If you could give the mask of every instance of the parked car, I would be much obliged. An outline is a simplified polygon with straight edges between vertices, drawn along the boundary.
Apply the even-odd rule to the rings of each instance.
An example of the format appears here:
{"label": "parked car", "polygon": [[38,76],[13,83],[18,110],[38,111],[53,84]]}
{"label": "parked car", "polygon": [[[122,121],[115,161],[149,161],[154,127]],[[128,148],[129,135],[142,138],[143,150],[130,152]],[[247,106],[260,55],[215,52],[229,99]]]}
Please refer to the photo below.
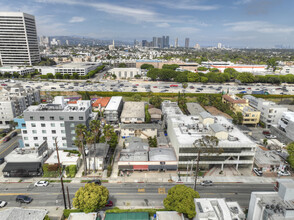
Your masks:
{"label": "parked car", "polygon": [[264,130],[263,133],[265,135],[270,135],[272,133],[270,131],[266,130]]}
{"label": "parked car", "polygon": [[205,186],[212,186],[213,184],[214,183],[210,180],[205,180],[201,182],[200,185]]}
{"label": "parked car", "polygon": [[98,185],[101,185],[101,181],[98,179],[94,179],[96,180],[91,180],[86,183],[94,183]]}
{"label": "parked car", "polygon": [[7,86],[7,84],[3,83],[2,82],[1,86]]}
{"label": "parked car", "polygon": [[33,199],[31,197],[23,195],[18,195],[16,198],[16,202],[25,203],[29,204],[30,203],[31,203]]}
{"label": "parked car", "polygon": [[266,135],[264,136],[268,139],[273,139],[278,138],[274,135],[268,134],[270,135]]}
{"label": "parked car", "polygon": [[0,199],[0,208],[2,208],[7,205],[7,202],[5,201],[1,201]]}
{"label": "parked car", "polygon": [[106,203],[105,207],[112,207],[113,206],[113,202],[109,200],[108,199],[107,205]]}
{"label": "parked car", "polygon": [[290,172],[288,171],[278,171],[278,175],[283,176],[291,176]]}
{"label": "parked car", "polygon": [[34,186],[36,187],[45,186],[45,187],[49,185],[49,182],[47,181],[39,181],[35,183]]}
{"label": "parked car", "polygon": [[18,133],[17,132],[13,132],[10,134],[10,138],[12,138],[18,135]]}
{"label": "parked car", "polygon": [[10,136],[6,136],[3,140],[4,143],[9,141],[11,139]]}
{"label": "parked car", "polygon": [[263,174],[264,173],[257,168],[253,168],[254,173],[258,176],[262,176]]}

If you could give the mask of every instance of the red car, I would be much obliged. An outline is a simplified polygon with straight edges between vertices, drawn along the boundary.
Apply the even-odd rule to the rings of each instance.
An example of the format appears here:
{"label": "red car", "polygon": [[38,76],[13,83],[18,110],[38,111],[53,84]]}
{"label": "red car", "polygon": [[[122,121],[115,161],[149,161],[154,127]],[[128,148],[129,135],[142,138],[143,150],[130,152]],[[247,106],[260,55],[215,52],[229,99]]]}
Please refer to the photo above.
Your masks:
{"label": "red car", "polygon": [[153,88],[157,88],[157,86],[153,86]]}
{"label": "red car", "polygon": [[1,84],[1,86],[7,86],[7,84]]}
{"label": "red car", "polygon": [[4,138],[3,142],[7,142],[11,139],[10,136],[8,136]]}
{"label": "red car", "polygon": [[113,206],[113,202],[109,200],[108,199],[107,205],[106,203],[105,207],[112,207]]}
{"label": "red car", "polygon": [[174,85],[170,85],[170,87],[178,87],[178,85],[172,84]]}
{"label": "red car", "polygon": [[137,86],[139,86],[139,84],[134,84]]}

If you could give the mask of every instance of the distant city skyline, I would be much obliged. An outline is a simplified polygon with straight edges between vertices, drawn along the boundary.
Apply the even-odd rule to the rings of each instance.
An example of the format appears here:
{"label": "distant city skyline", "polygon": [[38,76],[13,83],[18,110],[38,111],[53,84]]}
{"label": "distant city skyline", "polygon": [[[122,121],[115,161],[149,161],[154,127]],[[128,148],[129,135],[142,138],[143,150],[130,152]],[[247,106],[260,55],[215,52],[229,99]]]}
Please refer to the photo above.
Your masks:
{"label": "distant city skyline", "polygon": [[270,48],[276,45],[294,46],[294,40],[292,36],[294,32],[292,9],[294,5],[294,1],[290,0],[228,0],[224,1],[214,0],[166,0],[158,1],[152,0],[148,1],[126,0],[122,2],[113,0],[105,1],[91,0],[87,1],[67,0],[2,0],[0,4],[0,11],[23,12],[35,15],[38,35],[53,36],[70,36],[74,35],[97,38],[103,40],[118,40],[130,42],[134,39],[141,40],[150,39],[154,36],[168,35],[173,45],[177,37],[179,46],[185,46],[185,38],[190,37],[190,46],[195,44],[216,46],[220,42],[224,45],[234,47],[245,47]]}

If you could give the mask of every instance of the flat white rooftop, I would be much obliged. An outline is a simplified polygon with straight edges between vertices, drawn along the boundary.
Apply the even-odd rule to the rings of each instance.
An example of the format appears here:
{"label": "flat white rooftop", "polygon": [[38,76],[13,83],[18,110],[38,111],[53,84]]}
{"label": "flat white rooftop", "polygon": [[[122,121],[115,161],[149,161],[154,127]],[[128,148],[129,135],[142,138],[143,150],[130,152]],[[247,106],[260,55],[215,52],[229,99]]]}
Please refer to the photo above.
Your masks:
{"label": "flat white rooftop", "polygon": [[65,63],[67,64],[62,64],[54,66],[57,68],[86,68],[94,66],[98,66],[102,64],[100,63]]}
{"label": "flat white rooftop", "polygon": [[118,110],[119,106],[122,101],[122,96],[112,96],[105,109],[105,111],[114,111]]}

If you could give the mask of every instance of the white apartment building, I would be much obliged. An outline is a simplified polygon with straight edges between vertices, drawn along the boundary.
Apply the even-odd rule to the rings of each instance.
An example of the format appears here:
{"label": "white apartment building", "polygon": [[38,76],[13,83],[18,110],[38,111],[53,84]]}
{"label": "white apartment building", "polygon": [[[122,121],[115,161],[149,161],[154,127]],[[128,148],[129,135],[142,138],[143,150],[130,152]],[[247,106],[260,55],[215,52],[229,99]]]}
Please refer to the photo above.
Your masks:
{"label": "white apartment building", "polygon": [[20,12],[0,12],[0,60],[3,65],[13,66],[24,65],[32,65],[40,61],[40,57],[37,36],[36,26],[35,21],[35,16]]}
{"label": "white apartment building", "polygon": [[159,128],[159,125],[151,123],[147,124],[121,124],[120,127],[121,137],[124,138],[134,137],[138,137],[142,139],[146,139],[149,137],[157,137],[157,133]]}
{"label": "white apartment building", "polygon": [[58,143],[58,147],[62,149],[78,149],[74,142],[76,134],[75,129],[76,125],[80,124],[84,124],[89,127],[89,123],[92,118],[91,101],[78,100],[76,104],[68,104],[66,99],[65,101],[63,96],[57,96],[52,104],[42,104],[35,106],[31,106],[24,111],[25,129],[22,129],[23,142],[25,147],[36,147],[40,145],[43,141],[47,141],[49,148],[55,148],[55,139],[57,138]]}
{"label": "white apartment building", "polygon": [[73,73],[77,73],[78,75],[83,76],[87,75],[90,71],[94,70],[98,67],[102,65],[102,63],[69,63],[65,64],[60,64],[56,66],[52,67],[52,66],[44,66],[33,67],[36,69],[43,75],[46,75],[47,73],[51,73],[54,75],[57,73],[61,73],[62,75],[67,74],[72,75]]}
{"label": "white apartment building", "polygon": [[244,95],[243,98],[248,100],[249,101],[249,105],[261,112],[260,116],[260,120],[265,123],[267,127],[269,127],[273,125],[277,125],[283,114],[283,113],[288,111],[288,108],[276,104],[276,103],[262,99],[263,98],[257,98],[253,96],[249,95]]}
{"label": "white apartment building", "polygon": [[286,136],[290,139],[294,141],[294,112],[284,112],[282,115],[282,116],[278,123],[278,128],[285,132]]}
{"label": "white apartment building", "polygon": [[39,90],[35,90],[31,88],[28,89],[18,85],[11,87],[3,88],[0,93],[0,128],[8,128],[11,126],[10,122],[16,117],[22,114],[25,109],[34,103],[39,103],[40,101],[40,92]]}
{"label": "white apartment building", "polygon": [[135,78],[136,75],[140,75],[140,76],[144,75],[144,71],[138,68],[114,68],[109,71],[109,72],[114,75],[116,75],[117,79],[120,79],[125,78],[123,79],[130,78]]}
{"label": "white apartment building", "polygon": [[192,219],[195,220],[244,220],[246,219],[245,215],[240,206],[237,202],[228,202],[223,198],[198,198],[194,200],[196,211],[196,216]]}
{"label": "white apartment building", "polygon": [[195,159],[197,158],[199,145],[196,140],[200,140],[204,136],[214,136],[218,138],[219,142],[215,149],[218,152],[209,154],[205,153],[201,153],[200,166],[205,169],[209,169],[213,166],[220,166],[222,170],[227,165],[233,166],[237,169],[240,167],[247,167],[252,168],[254,161],[255,152],[256,148],[256,144],[252,141],[229,121],[221,116],[211,116],[208,112],[204,112],[197,116],[188,116],[184,115],[178,116],[172,116],[167,118],[167,132],[171,143],[175,150],[179,162],[178,167],[183,168],[187,166],[187,164],[196,164]]}
{"label": "white apartment building", "polygon": [[106,117],[106,121],[109,123],[115,123],[119,122],[119,119],[122,111],[123,105],[123,100],[122,96],[112,96],[106,107],[104,111],[104,116]]}
{"label": "white apartment building", "polygon": [[278,192],[252,192],[251,195],[247,219],[250,220],[294,220],[294,183],[293,179],[277,179],[277,188]]}

